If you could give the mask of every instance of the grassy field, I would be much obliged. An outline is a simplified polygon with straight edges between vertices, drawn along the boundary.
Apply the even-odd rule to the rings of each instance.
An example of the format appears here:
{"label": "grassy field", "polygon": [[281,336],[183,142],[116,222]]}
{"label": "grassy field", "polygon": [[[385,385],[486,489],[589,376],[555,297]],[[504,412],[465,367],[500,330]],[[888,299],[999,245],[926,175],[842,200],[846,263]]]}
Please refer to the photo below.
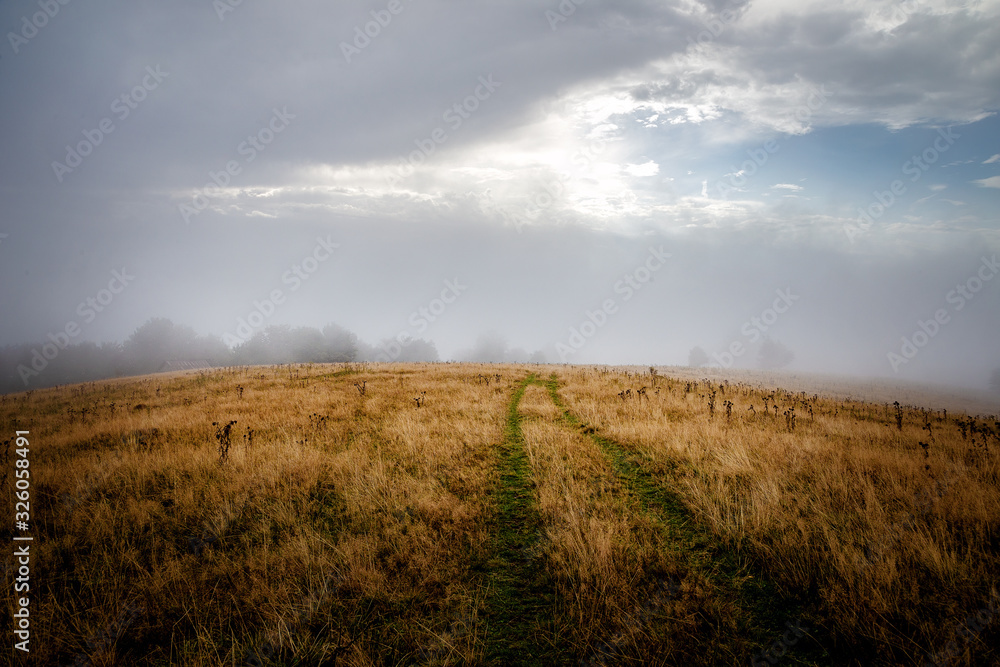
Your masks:
{"label": "grassy field", "polygon": [[[17,429],[30,431],[30,530],[4,530],[4,538],[30,534],[31,655],[14,651],[16,664],[61,665],[1000,665],[1000,427],[995,418],[784,391],[720,378],[698,379],[648,370],[552,366],[351,364],[239,368],[92,383],[0,397],[3,487],[14,489]],[[1,564],[11,592],[18,566],[9,554]],[[12,627],[17,595],[9,592],[3,612]]]}

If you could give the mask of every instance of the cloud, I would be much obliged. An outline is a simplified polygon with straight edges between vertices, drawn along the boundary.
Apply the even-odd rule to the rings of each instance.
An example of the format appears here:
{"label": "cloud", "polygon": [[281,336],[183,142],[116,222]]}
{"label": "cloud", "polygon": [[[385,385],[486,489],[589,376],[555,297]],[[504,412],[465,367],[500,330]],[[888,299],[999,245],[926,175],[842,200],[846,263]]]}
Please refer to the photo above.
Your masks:
{"label": "cloud", "polygon": [[930,190],[935,192],[945,190],[948,186],[944,184],[934,184],[927,186]]}
{"label": "cloud", "polygon": [[[700,123],[720,119],[799,135],[819,125],[836,126],[857,123],[877,123],[896,130],[932,119],[969,123],[987,116],[1000,100],[1000,60],[974,71],[968,67],[981,58],[974,54],[1000,39],[997,3],[960,8],[948,3],[921,3],[907,16],[888,2],[873,10],[870,3],[854,2],[839,4],[806,2],[798,3],[753,3],[739,19],[726,26],[714,40],[650,66],[629,89],[632,100],[678,122]],[[964,53],[948,47],[952,39],[962,40],[966,35],[976,45]],[[819,91],[827,91],[825,101],[816,96]]]}
{"label": "cloud", "polygon": [[624,170],[631,175],[636,176],[651,176],[659,173],[659,165],[651,160],[642,164],[628,164]]}
{"label": "cloud", "polygon": [[983,162],[982,164],[991,164],[1000,161],[1000,154],[994,154],[994,155]]}
{"label": "cloud", "polygon": [[[466,326],[443,321],[428,335],[455,349],[488,327],[510,323],[533,345],[558,339],[631,262],[620,251],[651,236],[692,252],[656,286],[690,302],[691,335],[710,345],[728,310],[701,294],[699,267],[749,259],[747,268],[704,284],[708,294],[728,295],[736,282],[735,309],[778,285],[809,283],[843,305],[843,318],[829,318],[820,298],[816,319],[853,325],[854,299],[884,276],[896,281],[893,263],[907,253],[924,258],[897,279],[911,294],[939,294],[940,283],[925,281],[927,265],[949,280],[969,247],[1000,247],[997,219],[983,196],[950,206],[912,207],[899,201],[873,222],[865,242],[851,245],[843,229],[875,205],[914,148],[923,149],[936,127],[963,124],[1000,110],[1000,1],[921,0],[901,14],[898,0],[694,0],[586,2],[554,31],[537,2],[409,2],[375,38],[363,39],[371,8],[355,3],[241,3],[222,23],[207,0],[87,7],[85,21],[55,21],[15,57],[0,61],[5,123],[0,202],[4,217],[0,284],[15,286],[0,295],[0,342],[34,339],[63,324],[108,266],[142,264],[144,283],[85,335],[119,341],[148,316],[164,315],[217,332],[227,330],[312,247],[318,234],[332,233],[346,250],[299,290],[279,317],[287,324],[344,321],[369,341],[397,331],[444,277],[476,280],[468,298],[447,317],[468,317]],[[133,89],[149,65],[170,73],[163,86],[125,118],[60,185],[50,167],[111,114],[110,102]],[[624,337],[594,360],[660,358],[672,313],[648,286],[637,298],[652,299],[635,310],[633,330],[650,332],[651,346],[635,350]],[[967,160],[1000,129],[1000,115],[965,130],[946,160]],[[912,302],[894,297],[906,311],[887,321],[882,303],[869,309],[876,321],[912,325]],[[186,226],[177,208],[201,191],[208,205]],[[943,159],[919,183],[957,183],[960,170],[940,169]],[[0,3],[0,24],[19,26],[24,3]],[[280,135],[267,128],[277,108],[293,116]],[[536,285],[545,285],[545,298],[510,316]],[[768,278],[755,274],[759,253],[772,253]],[[347,61],[340,45],[359,38],[367,44]],[[507,269],[526,250],[534,258],[522,274]],[[992,345],[992,339],[955,353],[970,359]],[[771,139],[781,146],[763,165],[756,157]],[[127,40],[94,40],[94,27]],[[555,318],[550,303],[572,303],[570,310]],[[721,9],[737,7],[734,20],[718,23]],[[191,272],[177,269],[177,256],[190,257]],[[797,197],[808,174],[812,199]],[[893,324],[884,334],[895,341],[902,332]],[[860,275],[855,292],[840,285]],[[995,177],[975,183],[1000,188]],[[947,186],[930,185],[930,199]],[[681,360],[691,345],[677,343]]]}
{"label": "cloud", "polygon": [[987,178],[971,181],[981,187],[994,188],[1000,188],[1000,176],[995,176]]}

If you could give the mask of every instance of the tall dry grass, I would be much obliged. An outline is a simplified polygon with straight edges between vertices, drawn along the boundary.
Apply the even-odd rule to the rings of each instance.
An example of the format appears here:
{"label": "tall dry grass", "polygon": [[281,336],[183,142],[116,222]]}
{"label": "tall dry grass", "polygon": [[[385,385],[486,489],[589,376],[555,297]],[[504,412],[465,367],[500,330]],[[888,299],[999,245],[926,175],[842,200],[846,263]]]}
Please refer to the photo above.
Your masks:
{"label": "tall dry grass", "polygon": [[[31,430],[36,553],[32,564],[35,658],[41,664],[85,660],[97,664],[245,664],[256,654],[361,665],[406,660],[453,664],[475,662],[483,647],[477,618],[484,596],[471,571],[489,538],[484,498],[492,481],[492,448],[502,438],[503,416],[510,392],[510,382],[477,383],[470,368],[397,366],[325,366],[235,369],[167,379],[156,377],[51,390],[3,400],[4,422]],[[213,422],[235,421],[230,452],[222,464]],[[115,621],[125,609],[141,609],[124,629]],[[364,396],[352,383],[367,382]],[[421,408],[411,399],[425,391]]]}
{"label": "tall dry grass", "polygon": [[732,643],[736,633],[727,603],[701,573],[689,569],[683,554],[677,554],[663,538],[665,528],[629,493],[602,451],[588,437],[560,423],[561,413],[543,387],[538,384],[528,386],[521,404],[523,435],[537,489],[537,501],[545,532],[540,545],[548,569],[555,582],[559,602],[552,611],[559,615],[565,634],[582,665],[716,664],[734,656],[720,652],[721,645]]}
{"label": "tall dry grass", "polygon": [[[244,368],[119,380],[0,397],[1,442],[17,428],[31,430],[32,514],[32,657],[40,664],[233,665],[262,663],[482,665],[497,634],[491,574],[506,563],[495,553],[499,451],[509,436],[508,411],[516,390],[529,373],[556,373],[560,399],[584,426],[567,421],[541,384],[527,385],[518,413],[531,475],[531,507],[541,519],[541,536],[529,558],[556,594],[549,607],[573,664],[742,664],[759,645],[744,633],[748,612],[742,580],[768,579],[789,599],[800,600],[813,637],[837,664],[921,664],[935,654],[948,665],[996,664],[997,621],[965,640],[958,627],[997,594],[1000,424],[904,407],[901,431],[892,406],[829,399],[768,389],[588,368],[393,364]],[[618,445],[664,490],[680,497],[690,520],[636,492],[637,482],[596,435]],[[707,547],[690,552],[685,531],[706,533],[719,557],[735,554],[742,570],[728,582]],[[221,457],[218,428],[234,420],[228,454]],[[795,647],[782,662],[814,665]],[[958,641],[960,654],[942,658],[949,641]]]}
{"label": "tall dry grass", "polygon": [[[903,429],[898,429],[893,406],[861,404],[738,385],[679,380],[642,374],[585,369],[560,369],[561,394],[573,411],[604,435],[635,450],[668,486],[678,491],[697,519],[733,548],[750,553],[788,594],[811,600],[811,612],[824,627],[819,643],[856,651],[859,663],[913,664],[953,639],[959,624],[996,597],[1000,522],[1000,423],[979,419],[977,440],[962,437],[957,415],[903,408]],[[973,654],[996,661],[996,626],[989,626],[972,641],[972,649],[948,664],[974,664]],[[793,406],[796,416],[793,428],[784,413]],[[648,386],[645,399],[634,396],[640,386]],[[723,401],[732,401],[731,417],[727,418]],[[711,417],[708,405],[714,391],[715,410]],[[631,389],[631,399],[617,396]]]}

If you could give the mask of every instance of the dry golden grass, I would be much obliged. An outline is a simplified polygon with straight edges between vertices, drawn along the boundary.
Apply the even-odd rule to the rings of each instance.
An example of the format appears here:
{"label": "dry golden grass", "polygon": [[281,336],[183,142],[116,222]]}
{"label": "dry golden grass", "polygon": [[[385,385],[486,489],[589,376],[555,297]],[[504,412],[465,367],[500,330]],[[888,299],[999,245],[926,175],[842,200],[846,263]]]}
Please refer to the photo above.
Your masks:
{"label": "dry golden grass", "polygon": [[[902,404],[925,408],[986,415],[995,414],[1000,410],[1000,396],[986,389],[973,389],[948,385],[933,385],[905,380],[881,378],[858,378],[840,375],[779,370],[696,367],[659,367],[659,372],[673,378],[688,381],[712,380],[716,383],[727,381],[764,389],[776,390],[780,389],[794,393],[805,392],[810,396],[815,394],[842,401],[856,400],[878,404],[898,401]],[[619,367],[629,372],[645,373],[648,368],[632,367]]]}
{"label": "dry golden grass", "polygon": [[[31,430],[35,529],[40,533],[33,568],[36,646],[33,654],[40,664],[89,655],[95,664],[145,660],[144,664],[244,664],[250,648],[309,659],[338,654],[349,664],[372,664],[386,655],[419,655],[444,662],[474,662],[482,644],[475,618],[483,598],[467,572],[488,539],[483,500],[492,475],[491,447],[501,439],[510,383],[477,384],[467,369],[446,366],[381,368],[313,366],[290,369],[254,368],[175,378],[153,378],[53,390],[5,402],[7,422]],[[88,650],[130,603],[144,609],[110,650]],[[236,420],[229,455],[222,464],[212,423]],[[245,443],[246,428],[254,429],[252,444]],[[364,397],[352,384],[367,382]],[[426,391],[421,408],[411,399]]]}
{"label": "dry golden grass", "polygon": [[[956,628],[996,595],[1000,517],[1000,426],[978,420],[974,443],[962,435],[955,415],[906,409],[901,431],[891,407],[612,370],[566,367],[393,364],[238,368],[56,388],[0,398],[6,440],[15,429],[30,430],[32,497],[32,658],[37,664],[158,665],[341,664],[483,665],[509,629],[496,620],[519,610],[493,587],[504,570],[538,572],[546,628],[563,664],[742,664],[783,632],[783,619],[806,618],[812,645],[797,644],[782,660],[788,664],[920,664],[955,639],[963,650],[948,665],[997,664],[997,621],[988,624],[965,645]],[[511,445],[511,419],[519,421],[529,493],[517,511],[538,517],[538,534],[516,563],[497,551],[504,506],[501,447]],[[228,454],[221,457],[217,429],[234,420]],[[511,418],[512,401],[531,373],[536,373]],[[560,406],[545,383],[554,369]],[[782,412],[795,405],[795,426]],[[715,391],[714,415],[706,406]]]}
{"label": "dry golden grass", "polygon": [[537,504],[544,523],[543,549],[548,570],[555,581],[560,602],[556,611],[564,625],[566,638],[587,665],[648,664],[670,664],[680,662],[695,641],[704,645],[717,625],[726,625],[723,614],[708,592],[712,585],[697,573],[687,571],[682,558],[669,550],[660,533],[665,529],[632,498],[599,448],[586,436],[555,422],[562,414],[541,385],[529,385],[520,408],[526,419],[522,426],[526,447],[537,489]]}
{"label": "dry golden grass", "polygon": [[[668,484],[677,489],[696,518],[727,544],[756,556],[762,567],[789,594],[810,595],[813,618],[825,625],[819,644],[867,646],[877,654],[858,659],[908,663],[920,661],[927,647],[944,646],[953,636],[958,623],[996,598],[1000,517],[1000,425],[979,420],[980,428],[992,428],[994,433],[977,436],[977,444],[963,438],[953,416],[904,409],[903,430],[898,430],[893,407],[856,404],[733,385],[639,376],[633,373],[574,369],[557,373],[569,408],[607,437],[632,448]],[[618,398],[618,392],[646,385],[646,398]],[[715,391],[715,416],[709,416],[708,400]],[[980,653],[983,639],[997,634],[994,627],[978,637]],[[795,407],[794,428],[784,413]],[[732,401],[732,416],[727,419],[724,401]],[[763,416],[765,396],[771,411]]]}

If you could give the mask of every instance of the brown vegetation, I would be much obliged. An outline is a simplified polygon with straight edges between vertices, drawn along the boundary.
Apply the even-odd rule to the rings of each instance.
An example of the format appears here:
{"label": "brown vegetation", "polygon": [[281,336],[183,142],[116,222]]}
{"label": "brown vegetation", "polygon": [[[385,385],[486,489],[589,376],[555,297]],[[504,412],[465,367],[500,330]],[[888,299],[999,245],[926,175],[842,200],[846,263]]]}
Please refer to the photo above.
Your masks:
{"label": "brown vegetation", "polygon": [[[995,420],[884,404],[869,404],[728,383],[606,369],[530,366],[336,364],[246,368],[95,383],[3,397],[0,408],[7,439],[15,429],[30,430],[32,498],[32,657],[38,664],[239,665],[262,664],[500,664],[516,654],[523,664],[748,664],[769,649],[785,664],[923,664],[936,655],[949,665],[996,664],[999,618],[962,633],[965,618],[996,604],[1000,518],[1000,426]],[[949,641],[961,650],[943,660]],[[3,469],[14,466],[8,447]]]}

